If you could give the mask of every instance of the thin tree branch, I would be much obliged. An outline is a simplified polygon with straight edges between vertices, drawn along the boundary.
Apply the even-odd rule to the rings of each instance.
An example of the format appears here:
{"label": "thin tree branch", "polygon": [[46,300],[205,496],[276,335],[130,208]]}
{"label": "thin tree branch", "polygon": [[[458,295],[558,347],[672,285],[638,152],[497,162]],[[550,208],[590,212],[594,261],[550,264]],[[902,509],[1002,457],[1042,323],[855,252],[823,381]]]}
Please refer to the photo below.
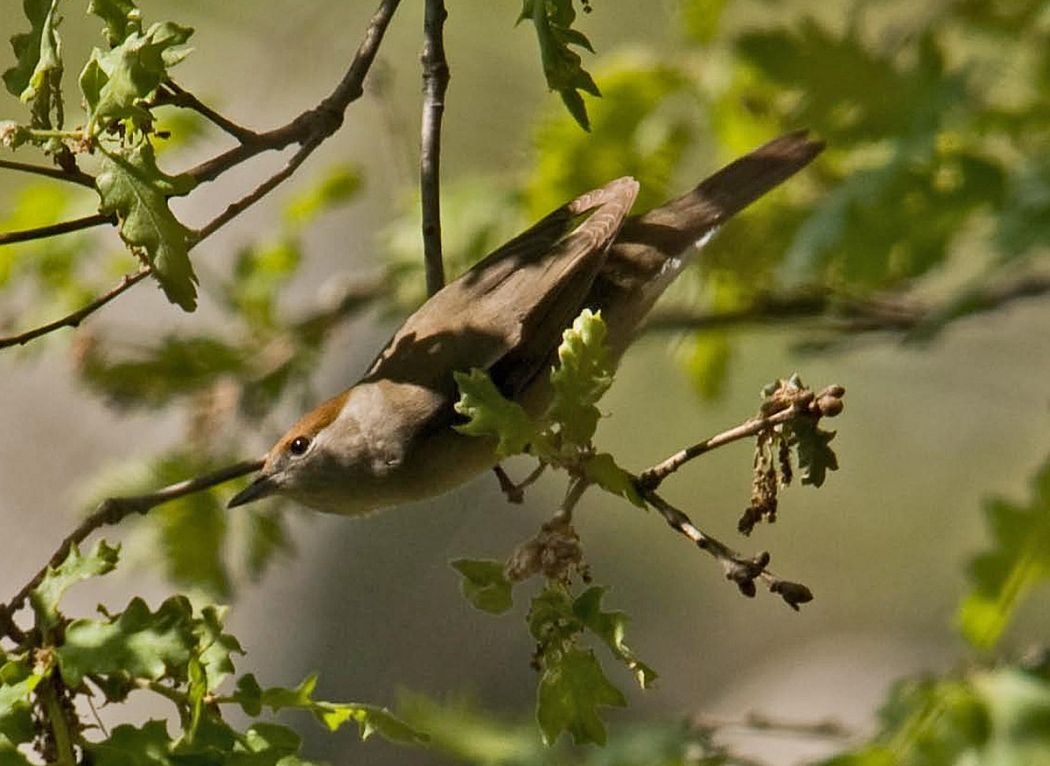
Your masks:
{"label": "thin tree branch", "polygon": [[5,169],[42,176],[54,179],[73,183],[90,188],[94,188],[94,178],[78,169],[71,172],[62,168],[36,165],[14,161],[0,159],[0,169]]}
{"label": "thin tree branch", "polygon": [[640,474],[638,480],[641,488],[656,490],[664,480],[688,462],[705,453],[736,441],[750,437],[781,424],[792,421],[805,412],[804,408],[796,406],[781,411],[769,417],[754,418],[741,424],[681,450],[677,452],[658,464],[647,469]]}
{"label": "thin tree branch", "polygon": [[420,184],[422,207],[422,232],[427,293],[431,296],[443,287],[445,280],[442,252],[440,207],[440,171],[441,127],[444,110],[444,100],[450,76],[443,40],[443,27],[447,14],[443,0],[425,0],[424,43],[421,59],[423,70],[424,98],[422,117],[420,162]]}
{"label": "thin tree branch", "polygon": [[0,349],[18,345],[23,345],[37,338],[63,327],[75,328],[87,317],[126,291],[149,275],[151,271],[150,267],[145,267],[133,274],[125,275],[119,283],[113,288],[79,309],[57,320],[17,335],[0,338]]}
{"label": "thin tree branch", "polygon": [[363,94],[363,82],[374,60],[380,44],[400,0],[382,0],[369,25],[348,70],[333,91],[315,107],[302,113],[286,124],[267,132],[255,134],[255,138],[202,163],[187,172],[199,182],[211,181],[229,169],[262,152],[282,150],[293,143],[304,145],[314,141],[318,144],[341,127],[346,108]]}
{"label": "thin tree branch", "polygon": [[800,389],[793,399],[778,399],[770,401],[765,406],[778,407],[777,411],[750,419],[741,424],[681,450],[642,472],[635,481],[640,492],[656,490],[665,479],[690,461],[708,452],[739,440],[753,436],[783,424],[802,418],[818,419],[822,417],[835,417],[843,411],[842,399],[846,391],[841,385],[830,385],[817,394],[805,389]]}
{"label": "thin tree branch", "polygon": [[238,463],[201,476],[175,483],[153,492],[143,495],[111,498],[106,499],[65,538],[49,559],[48,563],[35,574],[6,605],[0,605],[0,619],[7,634],[16,641],[22,641],[26,636],[13,622],[11,615],[22,607],[32,590],[42,582],[49,568],[58,567],[67,557],[72,547],[81,543],[93,532],[103,526],[116,524],[133,513],[144,514],[158,505],[192,494],[196,493],[259,470],[263,464],[263,458]]}
{"label": "thin tree branch", "polygon": [[213,234],[219,229],[241,214],[248,208],[266,195],[294,173],[297,168],[304,162],[320,143],[324,139],[316,138],[305,144],[291,157],[285,167],[262,183],[250,193],[239,200],[231,204],[219,215],[207,224],[196,233],[192,245],[197,244]]}
{"label": "thin tree branch", "polygon": [[158,99],[154,102],[158,105],[170,105],[192,110],[201,115],[242,144],[247,144],[256,141],[259,137],[257,133],[230,120],[200,101],[196,96],[182,88],[172,80],[167,80],[158,92]]}
{"label": "thin tree branch", "polygon": [[94,214],[89,216],[39,227],[32,229],[0,233],[0,246],[14,243],[46,238],[93,227],[105,224],[112,224],[116,222],[115,216],[111,215]]}

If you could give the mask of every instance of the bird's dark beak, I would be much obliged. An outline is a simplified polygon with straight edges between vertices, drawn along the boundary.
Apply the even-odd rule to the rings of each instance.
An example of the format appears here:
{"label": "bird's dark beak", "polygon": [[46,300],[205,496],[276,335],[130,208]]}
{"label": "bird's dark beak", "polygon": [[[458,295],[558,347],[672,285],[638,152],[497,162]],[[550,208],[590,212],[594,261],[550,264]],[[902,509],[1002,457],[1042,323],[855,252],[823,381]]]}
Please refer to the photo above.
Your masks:
{"label": "bird's dark beak", "polygon": [[266,474],[260,474],[256,479],[243,490],[234,496],[228,503],[226,508],[232,508],[252,502],[270,496],[276,492],[277,486],[272,477]]}

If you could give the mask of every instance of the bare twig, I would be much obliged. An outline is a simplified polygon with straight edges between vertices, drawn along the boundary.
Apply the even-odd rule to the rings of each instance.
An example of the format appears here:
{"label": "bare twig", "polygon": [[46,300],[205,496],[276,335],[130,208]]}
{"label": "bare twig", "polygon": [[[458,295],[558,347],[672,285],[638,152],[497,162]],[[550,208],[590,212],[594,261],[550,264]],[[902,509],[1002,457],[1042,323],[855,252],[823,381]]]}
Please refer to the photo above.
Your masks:
{"label": "bare twig", "polygon": [[293,155],[282,169],[266,180],[251,192],[239,200],[231,204],[220,214],[197,232],[193,244],[197,244],[231,221],[293,174],[297,168],[301,165],[324,139],[318,138],[305,144]]}
{"label": "bare twig", "polygon": [[0,349],[17,345],[23,345],[33,340],[63,327],[75,328],[87,317],[148,276],[151,272],[150,267],[145,267],[133,274],[125,275],[116,286],[84,306],[61,318],[17,335],[0,338]]}
{"label": "bare twig", "polygon": [[750,437],[778,425],[792,421],[807,411],[799,405],[781,411],[771,416],[754,418],[739,425],[679,451],[658,464],[647,469],[640,474],[637,480],[640,488],[646,490],[656,490],[664,480],[688,462],[707,452],[739,440]]}
{"label": "bare twig", "polygon": [[443,43],[443,27],[447,14],[443,0],[426,0],[424,24],[424,45],[421,58],[423,70],[424,98],[422,117],[420,162],[420,184],[422,207],[422,232],[426,280],[428,294],[433,295],[443,286],[445,279],[442,254],[440,207],[440,164],[441,126],[444,109],[444,100],[450,76]]}
{"label": "bare twig", "polygon": [[732,580],[744,595],[752,598],[756,593],[755,580],[761,580],[772,593],[779,594],[790,607],[797,611],[800,605],[813,599],[811,591],[804,585],[779,578],[767,568],[771,556],[765,551],[751,558],[745,558],[720,541],[697,528],[686,514],[666,501],[652,489],[646,489],[636,476],[635,482],[643,499],[658,510],[671,527],[689,539],[721,563],[727,579]]}
{"label": "bare twig", "polygon": [[238,463],[204,475],[172,484],[154,492],[138,496],[107,498],[65,538],[44,567],[5,605],[0,605],[0,618],[8,635],[19,642],[26,636],[14,625],[11,615],[22,607],[32,590],[42,582],[49,568],[57,567],[66,559],[72,547],[81,543],[94,531],[103,526],[116,524],[133,513],[144,514],[156,506],[187,495],[193,494],[259,470],[263,464],[263,458]]}
{"label": "bare twig", "polygon": [[7,169],[69,182],[90,188],[94,188],[94,178],[78,169],[68,170],[56,167],[41,166],[25,163],[0,159],[0,169]]}
{"label": "bare twig", "polygon": [[112,215],[94,214],[92,215],[26,230],[7,232],[0,233],[0,246],[14,243],[46,238],[93,227],[105,224],[112,224],[116,222],[116,217]]}
{"label": "bare twig", "polygon": [[302,113],[286,124],[270,131],[256,134],[254,139],[202,163],[187,172],[199,182],[211,181],[229,169],[262,152],[281,150],[294,143],[304,145],[313,141],[319,143],[332,134],[341,126],[346,108],[363,94],[363,82],[373,62],[386,30],[401,0],[382,0],[348,69],[334,90],[315,107]]}
{"label": "bare twig", "polygon": [[193,94],[183,89],[172,80],[167,80],[159,90],[157,104],[167,104],[193,110],[201,115],[242,144],[249,144],[258,140],[259,136],[255,132],[236,123],[220,114],[203,103]]}

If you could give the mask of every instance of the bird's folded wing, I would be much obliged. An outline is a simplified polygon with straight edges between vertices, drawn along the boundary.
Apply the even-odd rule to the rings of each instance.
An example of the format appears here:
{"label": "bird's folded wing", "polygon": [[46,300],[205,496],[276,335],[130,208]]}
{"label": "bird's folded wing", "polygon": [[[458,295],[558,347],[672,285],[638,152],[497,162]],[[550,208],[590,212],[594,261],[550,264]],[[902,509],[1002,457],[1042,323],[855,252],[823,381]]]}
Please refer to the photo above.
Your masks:
{"label": "bird's folded wing", "polygon": [[638,185],[633,178],[620,178],[565,205],[479,262],[463,275],[433,296],[403,324],[370,368],[365,380],[389,380],[415,383],[446,392],[452,384],[452,370],[488,369],[506,395],[516,396],[544,367],[557,345],[561,332],[579,313],[591,285],[636,196]]}

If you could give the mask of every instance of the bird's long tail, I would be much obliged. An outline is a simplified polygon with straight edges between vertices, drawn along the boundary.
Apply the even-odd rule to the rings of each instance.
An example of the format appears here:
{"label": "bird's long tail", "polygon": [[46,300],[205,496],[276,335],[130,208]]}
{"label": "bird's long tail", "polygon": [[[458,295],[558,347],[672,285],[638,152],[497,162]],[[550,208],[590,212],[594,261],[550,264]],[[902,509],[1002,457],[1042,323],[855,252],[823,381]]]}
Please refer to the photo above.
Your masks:
{"label": "bird's long tail", "polygon": [[806,166],[824,147],[824,142],[811,140],[805,130],[785,134],[734,161],[704,180],[689,192],[647,213],[629,218],[609,252],[604,266],[592,288],[592,305],[603,310],[607,324],[620,325],[616,333],[610,328],[610,336],[628,338],[662,292],[680,271],[689,253],[704,243],[726,220]]}

